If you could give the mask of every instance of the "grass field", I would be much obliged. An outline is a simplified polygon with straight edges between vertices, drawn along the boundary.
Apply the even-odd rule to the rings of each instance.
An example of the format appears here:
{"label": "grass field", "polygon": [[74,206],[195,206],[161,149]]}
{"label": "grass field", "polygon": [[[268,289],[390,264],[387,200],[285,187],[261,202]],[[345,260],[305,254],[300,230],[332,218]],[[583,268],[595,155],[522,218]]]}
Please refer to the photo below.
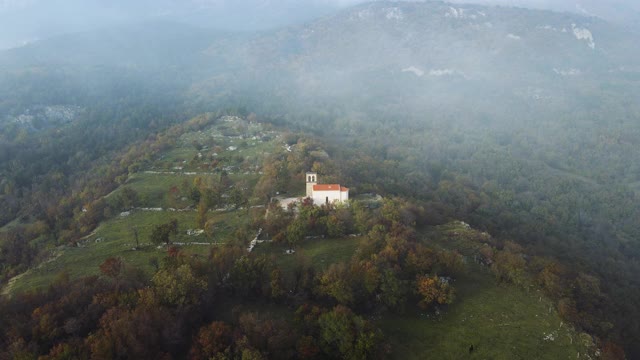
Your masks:
{"label": "grass field", "polygon": [[[174,242],[225,242],[238,228],[245,227],[250,218],[245,211],[221,212],[209,211],[209,219],[215,221],[215,235],[209,240],[204,234],[196,237],[186,235],[187,229],[197,229],[195,211],[175,212],[165,210],[170,207],[183,208],[193,204],[191,200],[169,199],[169,189],[174,186],[180,187],[185,181],[192,184],[196,176],[202,177],[205,182],[219,180],[219,174],[211,174],[212,170],[202,170],[201,166],[211,162],[212,149],[197,150],[193,142],[212,145],[221,148],[215,157],[219,162],[218,167],[233,166],[235,171],[230,173],[231,180],[245,180],[248,188],[253,188],[260,175],[241,168],[262,165],[263,156],[271,151],[277,151],[278,141],[275,135],[269,142],[258,139],[240,139],[222,135],[224,128],[240,125],[232,122],[214,125],[206,130],[184,134],[173,149],[166,151],[149,167],[131,175],[124,185],[134,190],[140,199],[140,208],[162,208],[166,211],[135,211],[126,217],[116,216],[104,222],[89,236],[82,240],[80,247],[63,246],[56,249],[49,260],[15,278],[3,289],[4,293],[20,292],[44,288],[50,284],[60,272],[68,272],[72,279],[99,273],[99,266],[107,257],[121,256],[126,262],[151,274],[154,268],[150,263],[151,258],[163,258],[166,249],[157,249],[155,245],[147,244],[136,250],[132,227],[138,227],[140,243],[148,243],[151,230],[154,226],[176,218],[179,224],[179,234]],[[184,251],[190,253],[208,254],[212,245],[191,245],[184,247]],[[250,134],[261,133],[261,125],[253,124],[248,127]],[[106,197],[117,196],[123,186]],[[185,173],[197,171],[197,175]],[[229,146],[235,146],[235,150],[230,150]]]}
{"label": "grass field", "polygon": [[[570,326],[562,322],[552,303],[536,290],[527,291],[514,286],[498,285],[486,267],[467,261],[467,272],[453,283],[456,290],[456,298],[453,304],[443,308],[440,316],[416,307],[401,315],[386,315],[377,322],[394,345],[394,358],[405,359],[567,359],[585,358],[592,344],[589,335],[578,333]],[[484,245],[477,240],[489,236],[473,229],[460,221],[422,230],[423,242],[430,246],[457,250],[468,258]],[[475,346],[473,352],[468,351],[471,345]]]}
{"label": "grass field", "polygon": [[[219,181],[220,174],[224,168],[231,180],[235,182],[241,180],[245,181],[248,189],[253,189],[261,175],[256,172],[256,168],[261,166],[265,155],[275,151],[284,151],[276,138],[268,141],[224,137],[218,127],[230,126],[227,124],[214,126],[203,131],[184,134],[180,139],[175,147],[166,151],[147,168],[140,172],[131,175],[125,185],[137,192],[141,201],[140,206],[145,207],[172,207],[181,208],[192,205],[192,201],[177,199],[169,202],[169,190],[174,186],[183,189],[182,183],[192,184],[196,177],[202,178],[205,183]],[[193,143],[212,143],[217,150],[208,147],[198,150],[194,147]],[[110,196],[117,194],[120,189],[113,192]],[[216,163],[215,169],[210,165]]]}
{"label": "grass field", "polygon": [[[150,275],[155,270],[149,261],[155,257],[160,259],[166,255],[166,248],[158,249],[156,245],[149,244],[150,233],[154,225],[165,223],[173,219],[178,220],[179,230],[174,242],[209,242],[213,245],[189,245],[181,247],[187,254],[194,254],[207,255],[215,242],[223,243],[237,227],[239,227],[246,217],[239,217],[236,212],[220,213],[210,212],[210,218],[217,223],[215,236],[211,239],[207,238],[205,234],[198,236],[188,236],[185,232],[189,229],[196,229],[195,212],[137,211],[126,217],[117,217],[105,222],[90,236],[83,242],[81,247],[66,247],[57,249],[51,260],[17,278],[12,284],[7,292],[19,292],[43,288],[49,285],[59,273],[64,271],[68,272],[72,279],[99,273],[99,266],[106,258],[114,256],[123,258],[127,263],[143,270]],[[135,243],[132,229],[135,225],[139,230],[139,242],[143,244],[139,250],[133,250]]]}
{"label": "grass field", "polygon": [[294,267],[298,257],[303,256],[308,257],[312,265],[318,269],[324,269],[333,263],[346,262],[350,260],[362,238],[348,237],[349,238],[331,239],[307,239],[303,241],[295,247],[296,254],[286,254],[285,251],[290,248],[285,245],[270,243],[265,243],[259,244],[254,248],[253,252],[269,256],[273,256],[277,264],[286,272]]}
{"label": "grass field", "polygon": [[[402,315],[387,314],[376,323],[384,329],[388,339],[393,345],[393,357],[399,359],[569,359],[586,358],[590,338],[578,334],[568,324],[563,324],[550,302],[537,292],[528,293],[512,286],[498,286],[485,270],[474,264],[470,272],[453,284],[456,289],[456,300],[438,316],[414,307]],[[473,352],[468,351],[472,344],[474,348]]]}
{"label": "grass field", "polygon": [[[169,189],[173,186],[180,187],[185,180],[191,185],[196,176],[192,175],[174,174],[160,174],[136,173],[129,177],[125,185],[137,192],[140,200],[141,207],[166,207],[170,204],[169,199]],[[180,209],[191,204],[191,201],[182,201],[178,199],[174,205]],[[111,196],[115,195],[120,190],[116,190]]]}

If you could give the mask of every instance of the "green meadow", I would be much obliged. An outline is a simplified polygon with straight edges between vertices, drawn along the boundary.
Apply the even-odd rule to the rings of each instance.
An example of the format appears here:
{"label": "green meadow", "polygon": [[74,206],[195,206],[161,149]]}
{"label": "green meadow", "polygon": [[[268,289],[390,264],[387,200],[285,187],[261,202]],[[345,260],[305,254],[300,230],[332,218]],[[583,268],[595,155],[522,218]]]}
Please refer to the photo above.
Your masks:
{"label": "green meadow", "polygon": [[[247,210],[225,211],[209,211],[207,217],[213,224],[213,234],[194,236],[187,235],[187,229],[197,229],[196,213],[193,209],[185,211],[170,211],[169,208],[185,209],[194,204],[190,199],[170,199],[170,188],[181,187],[185,183],[192,184],[195,178],[199,177],[206,182],[219,181],[220,171],[202,170],[204,166],[217,159],[219,167],[233,166],[235,171],[228,174],[232,180],[244,179],[250,189],[254,187],[260,174],[245,171],[241,168],[261,164],[263,154],[274,150],[276,140],[265,141],[255,140],[242,141],[222,135],[222,130],[236,124],[228,123],[215,125],[204,131],[189,133],[182,136],[175,147],[162,154],[149,167],[130,175],[125,184],[107,196],[107,200],[121,192],[125,186],[137,192],[140,208],[162,208],[161,212],[135,209],[126,216],[115,214],[99,226],[93,233],[78,241],[78,246],[61,246],[53,250],[49,260],[11,280],[10,284],[3,289],[4,293],[21,292],[45,288],[61,273],[66,273],[72,278],[100,274],[99,265],[110,257],[121,257],[129,264],[138,268],[150,275],[156,270],[153,262],[165,256],[167,247],[150,244],[150,233],[154,226],[176,219],[179,225],[178,235],[172,241],[176,243],[207,243],[207,245],[186,245],[181,248],[187,254],[208,255],[212,247],[227,242],[238,228],[246,228],[249,218]],[[198,157],[198,153],[211,155],[213,150],[195,149],[194,143],[209,144],[223,149],[215,156]],[[133,228],[137,229],[140,246],[136,246]],[[227,149],[237,143],[235,151]],[[254,133],[260,129],[254,125]]]}
{"label": "green meadow", "polygon": [[591,338],[587,335],[577,333],[573,328],[562,322],[552,304],[536,291],[528,292],[512,286],[499,286],[487,270],[473,264],[465,275],[455,281],[456,298],[453,304],[439,309],[439,314],[414,307],[401,314],[386,314],[375,322],[385,330],[385,334],[393,346],[393,357],[399,359],[568,359],[586,358],[587,350],[591,344]]}
{"label": "green meadow", "polygon": [[285,271],[293,269],[298,261],[302,261],[301,258],[307,258],[311,265],[318,269],[324,269],[333,263],[344,262],[348,262],[356,251],[359,243],[362,239],[358,237],[347,237],[336,239],[305,239],[295,247],[295,253],[291,254],[285,252],[290,248],[285,245],[266,242],[256,246],[253,251],[254,253],[272,257],[278,265]]}

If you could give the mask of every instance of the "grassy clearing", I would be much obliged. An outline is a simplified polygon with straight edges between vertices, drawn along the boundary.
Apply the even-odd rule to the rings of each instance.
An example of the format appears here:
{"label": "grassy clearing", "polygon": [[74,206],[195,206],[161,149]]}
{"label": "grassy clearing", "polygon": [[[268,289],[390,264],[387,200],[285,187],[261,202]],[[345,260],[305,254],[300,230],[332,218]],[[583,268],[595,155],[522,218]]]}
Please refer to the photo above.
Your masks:
{"label": "grassy clearing", "polygon": [[[191,185],[196,176],[192,175],[176,174],[160,174],[136,173],[130,177],[125,185],[137,192],[141,202],[141,207],[165,207],[170,203],[169,198],[169,191],[171,187],[176,186],[180,188],[182,184],[186,181]],[[184,201],[178,200],[174,205],[180,208],[192,204],[190,200]],[[207,179],[207,176],[202,177]],[[118,189],[114,194],[117,193]]]}
{"label": "grassy clearing", "polygon": [[192,146],[187,145],[189,144],[184,144],[183,146],[177,147],[163,153],[162,160],[167,163],[172,164],[172,166],[179,166],[183,167],[193,159],[196,157],[199,151]]}
{"label": "grassy clearing", "polygon": [[[179,198],[170,201],[170,189],[175,186],[182,191],[184,183],[193,184],[195,178],[199,177],[206,183],[214,182],[220,180],[218,175],[201,174],[195,175],[176,174],[136,173],[129,177],[125,185],[135,191],[139,197],[141,207],[170,207],[183,208],[194,204],[192,200],[188,199],[184,200]],[[247,187],[252,190],[258,181],[260,176],[259,174],[231,174],[229,177],[235,182],[242,180],[246,181]],[[114,196],[120,192],[122,188],[120,188],[108,196]]]}
{"label": "grassy clearing", "polygon": [[[378,322],[394,346],[394,358],[409,359],[439,358],[443,359],[577,359],[579,354],[586,355],[591,345],[591,339],[586,335],[577,333],[573,328],[562,322],[552,303],[536,290],[527,291],[513,286],[497,285],[493,277],[484,266],[468,261],[468,271],[453,284],[456,290],[456,301],[438,317],[431,311],[424,311],[416,307],[408,310],[404,315],[385,315]],[[454,222],[444,225],[426,229],[423,240],[427,245],[457,250],[468,258],[477,252],[488,235],[473,229],[461,222]],[[475,346],[473,352],[468,351],[471,345]]]}
{"label": "grassy clearing", "polygon": [[[393,345],[393,357],[400,359],[563,359],[576,359],[579,354],[586,355],[589,344],[585,339],[561,321],[550,302],[537,292],[528,293],[512,286],[497,286],[492,277],[479,267],[474,265],[469,273],[453,284],[457,292],[455,302],[438,317],[431,313],[414,308],[402,315],[386,315],[377,322]],[[474,351],[470,353],[469,348],[474,345]]]}
{"label": "grassy clearing", "polygon": [[[99,266],[107,257],[121,257],[128,263],[142,270],[151,275],[155,269],[149,261],[155,257],[159,259],[165,256],[166,248],[157,249],[156,245],[149,244],[150,233],[154,225],[165,223],[174,218],[178,220],[179,226],[179,233],[174,242],[210,242],[225,239],[230,233],[234,225],[238,222],[234,217],[234,213],[211,213],[212,218],[220,223],[219,231],[213,239],[208,239],[205,234],[198,236],[186,236],[186,230],[196,228],[194,212],[133,212],[129,217],[117,217],[105,222],[90,236],[83,243],[82,247],[66,247],[57,249],[51,260],[28,272],[14,281],[10,292],[19,292],[44,288],[50,284],[60,272],[67,271],[72,279],[99,273]],[[189,245],[182,248],[188,254],[208,255],[212,245]],[[135,243],[132,229],[135,225],[139,230],[139,240],[142,245],[139,250],[133,250]]]}
{"label": "grassy clearing", "polygon": [[[214,160],[219,161],[221,166],[238,166],[242,165],[246,167],[261,166],[263,156],[272,152],[277,151],[278,141],[277,133],[269,131],[265,132],[261,124],[249,124],[242,120],[229,123],[219,123],[205,130],[184,134],[180,139],[176,148],[163,154],[161,161],[166,165],[170,163],[171,167],[183,167],[185,171],[196,171],[202,165]],[[198,144],[203,147],[198,151],[193,144]]]}
{"label": "grassy clearing", "polygon": [[297,252],[293,255],[284,254],[289,247],[285,245],[270,243],[265,243],[257,245],[253,251],[257,254],[261,254],[269,256],[273,256],[277,264],[286,272],[292,270],[300,257],[307,257],[313,266],[318,269],[324,269],[334,263],[349,261],[353,255],[362,238],[350,237],[337,239],[306,239],[295,248]]}

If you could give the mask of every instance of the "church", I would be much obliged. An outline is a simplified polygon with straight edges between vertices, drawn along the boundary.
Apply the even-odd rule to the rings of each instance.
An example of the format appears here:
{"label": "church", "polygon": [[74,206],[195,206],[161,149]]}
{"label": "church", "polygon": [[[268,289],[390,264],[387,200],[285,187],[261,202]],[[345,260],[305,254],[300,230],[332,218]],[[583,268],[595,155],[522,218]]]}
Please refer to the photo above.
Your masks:
{"label": "church", "polygon": [[318,184],[318,177],[316,172],[306,172],[306,197],[313,199],[314,204],[317,205],[327,204],[336,202],[340,203],[347,202],[349,198],[349,189],[338,184]]}

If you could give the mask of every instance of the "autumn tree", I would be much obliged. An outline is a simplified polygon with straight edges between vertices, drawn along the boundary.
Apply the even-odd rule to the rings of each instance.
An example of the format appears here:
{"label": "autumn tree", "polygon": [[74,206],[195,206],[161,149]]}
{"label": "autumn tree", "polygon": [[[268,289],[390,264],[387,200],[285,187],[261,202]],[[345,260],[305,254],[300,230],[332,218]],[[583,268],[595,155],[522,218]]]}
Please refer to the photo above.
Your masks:
{"label": "autumn tree", "polygon": [[295,245],[301,242],[305,237],[307,233],[308,229],[307,223],[301,219],[297,219],[290,223],[286,230],[286,238],[287,242],[292,249]]}
{"label": "autumn tree", "polygon": [[320,349],[317,342],[318,341],[311,336],[302,336],[298,341],[296,345],[297,351],[299,358],[306,359],[312,359],[316,357],[320,353]]}
{"label": "autumn tree", "polygon": [[406,300],[407,287],[406,282],[398,278],[393,270],[389,269],[386,269],[381,273],[379,299],[384,305],[391,309],[401,311]]}
{"label": "autumn tree", "polygon": [[355,230],[359,233],[364,234],[368,232],[373,226],[374,219],[370,209],[367,208],[364,203],[357,201],[352,202],[351,207],[353,214],[353,219]]}
{"label": "autumn tree", "polygon": [[167,223],[154,226],[151,233],[150,238],[151,242],[156,244],[160,244],[165,243],[167,245],[171,243],[171,235],[176,236],[178,232],[178,223],[176,219],[173,219]]}
{"label": "autumn tree", "polygon": [[202,198],[201,198],[198,204],[196,221],[198,225],[199,228],[204,229],[207,222],[207,214],[208,210],[209,210],[204,197]]}
{"label": "autumn tree", "polygon": [[138,227],[134,225],[129,228],[132,235],[136,244],[136,249],[139,249],[140,246],[139,241],[139,231]]}
{"label": "autumn tree", "polygon": [[[83,231],[88,231],[89,229],[94,227],[101,221],[105,218],[105,211],[108,205],[104,199],[100,199],[93,202],[86,207],[86,212],[83,213],[79,220],[81,225],[82,225]],[[51,226],[55,221],[53,219],[48,219]]]}
{"label": "autumn tree", "polygon": [[2,264],[3,275],[12,275],[12,271],[17,271],[30,265],[37,253],[35,248],[30,244],[29,239],[23,228],[16,228],[8,231],[0,233],[0,264]]}
{"label": "autumn tree", "polygon": [[431,272],[437,260],[436,252],[429,248],[421,244],[417,244],[411,249],[410,249],[407,255],[406,262],[404,270],[411,278],[419,274],[423,274]]}
{"label": "autumn tree", "polygon": [[241,314],[238,320],[240,330],[246,337],[248,346],[238,343],[239,350],[246,348],[257,350],[263,353],[267,353],[273,358],[283,359],[292,358],[295,354],[295,346],[297,341],[298,335],[294,330],[289,322],[252,312]]}
{"label": "autumn tree", "polygon": [[284,234],[288,226],[291,221],[293,215],[285,211],[281,208],[279,204],[270,204],[267,215],[264,221],[263,231],[274,240],[284,240]]}
{"label": "autumn tree", "polygon": [[234,209],[236,209],[246,204],[247,200],[245,193],[239,188],[238,184],[237,183],[236,185],[231,191],[229,195],[229,200],[232,205],[233,205]]}
{"label": "autumn tree", "polygon": [[290,288],[297,294],[299,294],[307,296],[313,292],[315,283],[316,274],[315,269],[312,265],[310,258],[301,252],[297,252],[294,256],[294,264],[293,264],[291,284]]}
{"label": "autumn tree", "polygon": [[178,186],[174,185],[169,188],[167,196],[168,202],[168,206],[173,208],[177,208],[178,206],[179,201],[181,197],[181,192]]}
{"label": "autumn tree", "polygon": [[219,354],[224,353],[229,353],[233,343],[232,328],[224,322],[215,321],[205,326],[201,327],[193,341],[190,353],[191,359],[198,360],[206,360],[214,358]]}
{"label": "autumn tree", "polygon": [[101,318],[99,328],[86,339],[91,351],[91,358],[100,359],[129,359],[133,358],[142,359],[159,359],[167,357],[169,345],[173,343],[180,334],[172,334],[169,329],[178,330],[173,327],[175,319],[166,309],[160,306],[151,307],[142,305],[138,305],[135,309],[130,309],[115,307],[108,310]]}
{"label": "autumn tree", "polygon": [[547,294],[555,298],[561,298],[567,294],[570,289],[567,284],[569,275],[566,269],[560,264],[554,261],[549,261],[548,263],[544,264],[542,268],[538,273],[536,277],[537,282]]}
{"label": "autumn tree", "polygon": [[60,360],[73,359],[88,358],[90,354],[80,339],[74,339],[69,342],[63,342],[59,343],[52,347],[48,354],[48,355],[39,357],[38,360]]}
{"label": "autumn tree", "polygon": [[124,263],[121,258],[117,257],[109,257],[100,265],[100,269],[103,274],[111,278],[116,279],[119,277],[124,268]]}
{"label": "autumn tree", "polygon": [[339,217],[334,214],[328,216],[326,221],[327,235],[332,238],[339,238],[345,235],[346,228],[346,224]]}
{"label": "autumn tree", "polygon": [[320,336],[321,346],[325,353],[332,357],[346,359],[364,359],[381,358],[384,353],[380,350],[382,342],[382,337],[380,331],[375,328],[368,322],[352,312],[350,309],[342,305],[338,305],[332,310],[320,316],[318,320],[320,331]]}
{"label": "autumn tree", "polygon": [[214,219],[210,219],[204,224],[204,228],[203,229],[208,239],[212,239],[216,242],[214,243],[217,244],[219,239],[217,235],[216,237],[216,233],[217,227],[216,228],[217,223]]}
{"label": "autumn tree", "polygon": [[222,283],[224,280],[229,281],[229,275],[235,265],[236,261],[241,257],[246,255],[246,250],[244,247],[236,246],[223,245],[216,247],[212,247],[209,257],[209,261],[212,265],[213,276],[216,282]]}
{"label": "autumn tree", "polygon": [[284,286],[283,276],[281,270],[276,268],[276,269],[272,270],[270,276],[270,294],[273,299],[279,299],[283,297],[286,293]]}
{"label": "autumn tree", "polygon": [[498,251],[494,257],[494,261],[491,266],[491,270],[499,282],[506,282],[518,285],[524,284],[526,274],[525,269],[526,263],[521,254],[518,254],[507,251]]}
{"label": "autumn tree", "polygon": [[156,293],[161,303],[174,306],[198,304],[207,289],[207,282],[197,277],[196,275],[188,264],[184,264],[175,269],[162,269],[155,274],[152,279]]}
{"label": "autumn tree", "polygon": [[422,298],[419,304],[422,308],[427,308],[435,304],[440,304],[440,305],[453,303],[454,297],[454,289],[449,284],[449,283],[442,278],[435,276],[419,275],[416,280],[416,291]]}
{"label": "autumn tree", "polygon": [[624,350],[619,345],[615,343],[610,341],[606,341],[602,347],[602,354],[601,359],[606,360],[625,360],[626,358]]}
{"label": "autumn tree", "polygon": [[462,274],[465,270],[464,257],[457,251],[453,251],[441,250],[437,254],[439,273],[449,276]]}
{"label": "autumn tree", "polygon": [[269,278],[268,265],[266,259],[262,256],[256,257],[244,255],[235,260],[229,274],[228,282],[234,294],[244,297],[248,296],[251,294],[257,295],[262,294],[263,286],[266,285]]}
{"label": "autumn tree", "polygon": [[115,198],[115,204],[111,205],[119,209],[126,210],[139,206],[140,200],[137,191],[128,186],[124,186],[117,194]]}
{"label": "autumn tree", "polygon": [[352,281],[353,275],[348,266],[343,263],[339,263],[337,264],[333,264],[324,272],[320,275],[319,280],[318,291],[320,294],[328,296],[334,299],[341,304],[350,304],[354,302],[355,296]]}
{"label": "autumn tree", "polygon": [[202,197],[204,200],[207,208],[212,209],[219,207],[222,203],[221,199],[221,195],[223,191],[220,184],[216,182],[214,182],[207,187],[203,189]]}

